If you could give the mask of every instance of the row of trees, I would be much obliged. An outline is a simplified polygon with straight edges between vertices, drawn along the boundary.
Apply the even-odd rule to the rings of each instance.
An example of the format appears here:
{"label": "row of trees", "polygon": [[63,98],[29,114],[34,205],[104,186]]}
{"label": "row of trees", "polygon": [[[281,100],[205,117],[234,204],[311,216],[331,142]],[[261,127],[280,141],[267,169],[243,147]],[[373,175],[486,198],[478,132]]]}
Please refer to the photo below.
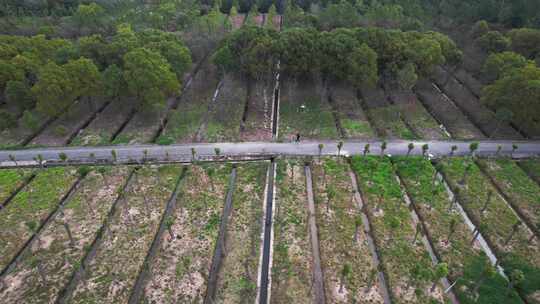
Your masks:
{"label": "row of trees", "polygon": [[447,36],[434,32],[423,33],[412,31],[406,32],[376,28],[337,29],[332,31],[318,31],[306,28],[290,28],[278,33],[272,29],[252,27],[244,27],[229,36],[215,54],[214,60],[224,71],[237,72],[255,78],[263,78],[271,75],[278,59],[281,63],[281,69],[290,77],[297,78],[319,76],[324,79],[348,81],[356,87],[374,85],[380,76],[397,81],[401,88],[408,89],[414,85],[418,75],[423,76],[429,74],[433,66],[444,63],[455,64],[461,60],[461,52]]}
{"label": "row of trees", "polygon": [[484,87],[481,98],[482,102],[495,109],[498,119],[506,121],[512,120],[521,122],[517,125],[526,125],[533,126],[540,123],[538,119],[540,115],[540,86],[540,69],[538,65],[540,61],[540,30],[527,28],[514,29],[504,34],[497,31],[491,31],[487,22],[479,21],[473,28],[473,36],[477,37],[476,41],[489,55],[483,65],[482,73],[488,85]]}
{"label": "row of trees", "polygon": [[135,33],[130,26],[124,25],[118,28],[116,34],[109,39],[96,35],[80,38],[77,42],[61,39],[47,39],[43,36],[28,37],[8,36],[0,36],[0,92],[3,92],[5,101],[19,107],[21,113],[36,107],[38,111],[48,116],[55,116],[61,113],[77,99],[87,97],[91,103],[92,97],[107,95],[113,98],[124,96],[133,96],[138,107],[146,109],[164,104],[167,96],[177,91],[184,74],[191,66],[191,57],[190,52],[179,38],[173,34],[156,30],[148,30]]}

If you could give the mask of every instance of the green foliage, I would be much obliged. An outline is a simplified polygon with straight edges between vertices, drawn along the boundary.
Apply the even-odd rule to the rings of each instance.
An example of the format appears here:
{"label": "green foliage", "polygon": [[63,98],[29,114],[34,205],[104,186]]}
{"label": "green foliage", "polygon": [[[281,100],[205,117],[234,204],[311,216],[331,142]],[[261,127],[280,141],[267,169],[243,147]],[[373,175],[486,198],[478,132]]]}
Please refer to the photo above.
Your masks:
{"label": "green foliage", "polygon": [[175,92],[179,89],[179,83],[177,77],[173,72],[169,63],[157,52],[144,48],[139,48],[127,53],[124,57],[124,63],[125,67],[124,74],[124,78],[127,83],[129,92],[137,98],[139,107],[150,107],[156,103],[164,103],[166,96]]}
{"label": "green foliage", "polygon": [[490,31],[477,39],[476,42],[482,49],[489,53],[496,52],[501,52],[505,51],[509,49],[511,43],[510,39],[506,37],[498,31]]}
{"label": "green foliage", "polygon": [[540,29],[521,28],[511,30],[507,35],[511,41],[511,47],[513,51],[518,53],[522,55],[528,59],[532,59],[537,58],[540,53]]}
{"label": "green foliage", "polygon": [[516,120],[521,121],[532,122],[540,116],[540,103],[537,102],[540,100],[540,69],[533,63],[529,63],[521,68],[515,68],[510,70],[492,84],[485,87],[483,93],[482,102],[491,106],[497,109],[502,108],[512,109],[515,116]]}
{"label": "green foliage", "polygon": [[517,53],[511,52],[504,52],[500,53],[493,53],[489,55],[484,64],[482,71],[487,78],[492,81],[496,80],[510,73],[512,70],[522,68],[527,65],[527,61],[524,57]]}
{"label": "green foliage", "polygon": [[95,3],[91,3],[87,5],[83,4],[79,5],[77,10],[74,14],[73,17],[76,23],[80,27],[87,27],[92,29],[96,29],[102,24],[102,20],[104,16],[105,10],[99,5]]}
{"label": "green foliage", "polygon": [[15,116],[7,111],[3,110],[0,110],[0,131],[16,126],[17,121],[16,120]]}
{"label": "green foliage", "polygon": [[53,62],[49,62],[39,71],[37,83],[33,86],[31,90],[37,102],[37,110],[42,113],[52,117],[56,116],[64,110],[72,103],[76,96],[76,88],[74,83],[70,79],[70,75],[63,66],[59,66]]}
{"label": "green foliage", "polygon": [[25,82],[21,81],[9,81],[6,86],[5,91],[5,96],[8,103],[16,105],[20,110],[31,109],[34,105],[34,99],[30,92],[30,88]]}
{"label": "green foliage", "polygon": [[27,110],[23,112],[22,121],[24,127],[34,131],[38,129],[39,127],[39,122],[35,115],[31,112]]}

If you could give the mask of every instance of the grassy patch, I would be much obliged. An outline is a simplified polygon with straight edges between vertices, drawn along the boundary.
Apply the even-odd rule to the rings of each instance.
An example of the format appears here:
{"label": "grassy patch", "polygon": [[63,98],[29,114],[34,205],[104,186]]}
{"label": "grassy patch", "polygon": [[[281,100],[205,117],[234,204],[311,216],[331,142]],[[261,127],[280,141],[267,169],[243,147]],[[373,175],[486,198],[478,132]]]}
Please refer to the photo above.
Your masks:
{"label": "grassy patch", "polygon": [[[35,303],[43,301],[54,302],[58,295],[58,291],[66,285],[72,274],[79,266],[82,258],[98,231],[117,196],[118,190],[124,183],[128,172],[127,167],[101,167],[89,173],[75,193],[63,208],[63,212],[58,214],[43,230],[40,236],[40,246],[35,246],[32,251],[26,251],[17,265],[8,276],[8,280],[20,280],[25,282],[3,295],[6,301],[12,303]],[[42,283],[37,267],[39,263],[46,275],[46,281]],[[72,247],[64,223],[66,224],[73,238],[74,243]]]}
{"label": "grassy patch", "polygon": [[14,197],[10,204],[0,212],[0,269],[4,268],[16,253],[35,232],[39,226],[54,209],[59,204],[62,197],[72,185],[76,178],[75,170],[57,167],[53,168],[40,170],[32,182]]}
{"label": "grassy patch", "polygon": [[259,259],[263,216],[264,196],[263,194],[266,180],[267,163],[252,163],[238,167],[237,174],[236,189],[233,196],[233,210],[228,222],[225,255],[220,272],[217,289],[216,302],[234,303],[255,301],[257,292],[256,287],[258,276]]}
{"label": "grassy patch", "polygon": [[0,172],[0,205],[11,195],[12,195],[14,191],[22,185],[31,174],[32,170],[26,169],[2,169]]}
{"label": "grassy patch", "polygon": [[307,203],[305,177],[302,163],[297,161],[279,161],[277,165],[276,182],[276,204],[274,218],[274,248],[272,270],[272,294],[271,299],[272,303],[311,303],[312,296],[311,285],[312,272],[311,267],[311,251],[307,223]]}
{"label": "grassy patch", "polygon": [[411,140],[416,139],[416,137],[413,133],[405,124],[402,120],[400,116],[399,108],[396,106],[387,106],[383,107],[374,108],[369,110],[370,114],[373,119],[375,124],[378,125],[378,129],[383,132],[382,136],[386,138],[397,138]]}
{"label": "grassy patch", "polygon": [[[472,233],[465,223],[461,215],[455,210],[444,186],[435,175],[436,171],[429,161],[421,157],[398,157],[395,161],[397,170],[411,197],[415,203],[420,216],[424,221],[436,251],[442,259],[449,267],[449,277],[457,283],[454,290],[462,303],[475,303],[474,286],[479,279],[482,271],[471,267],[484,267],[488,261],[483,251],[471,244]],[[503,292],[502,296],[499,291],[494,296],[493,289],[505,291],[507,285],[503,277],[498,274],[483,283],[478,290],[478,303],[517,303],[521,302],[515,291]]]}
{"label": "grassy patch", "polygon": [[352,165],[359,178],[358,182],[365,199],[373,230],[375,241],[380,254],[384,269],[389,279],[389,283],[394,300],[400,303],[408,301],[419,303],[429,303],[437,300],[428,293],[431,285],[433,268],[428,254],[419,238],[415,240],[415,231],[409,210],[403,201],[400,186],[395,178],[392,164],[388,158],[372,157],[353,157]]}

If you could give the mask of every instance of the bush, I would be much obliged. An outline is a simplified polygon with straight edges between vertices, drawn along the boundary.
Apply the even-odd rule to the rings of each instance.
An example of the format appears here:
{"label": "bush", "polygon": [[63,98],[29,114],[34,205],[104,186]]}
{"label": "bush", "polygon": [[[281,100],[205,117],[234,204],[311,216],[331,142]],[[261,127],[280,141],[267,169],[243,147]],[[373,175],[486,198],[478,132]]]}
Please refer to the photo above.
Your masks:
{"label": "bush", "polygon": [[85,176],[93,170],[88,166],[82,166],[78,168],[77,171],[79,175],[79,176],[83,177]]}

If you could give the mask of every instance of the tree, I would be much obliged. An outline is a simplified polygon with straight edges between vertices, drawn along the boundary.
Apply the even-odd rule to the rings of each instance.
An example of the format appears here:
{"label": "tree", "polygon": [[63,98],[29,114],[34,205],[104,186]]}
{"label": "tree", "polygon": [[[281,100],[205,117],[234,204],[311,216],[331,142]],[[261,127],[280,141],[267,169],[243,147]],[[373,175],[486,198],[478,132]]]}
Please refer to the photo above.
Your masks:
{"label": "tree", "polygon": [[127,53],[124,57],[124,78],[128,86],[128,91],[135,96],[138,102],[137,105],[140,109],[144,107],[150,108],[156,103],[164,103],[167,95],[172,94],[178,90],[180,85],[176,76],[172,71],[169,64],[159,53],[143,48],[139,48]]}
{"label": "tree", "polygon": [[378,81],[377,53],[366,44],[363,44],[359,47],[354,48],[350,54],[346,57],[348,68],[347,79],[350,83],[359,88],[362,87],[374,87]]}
{"label": "tree", "polygon": [[33,113],[27,110],[25,110],[21,119],[24,127],[33,131],[37,131],[40,125],[38,120]]}
{"label": "tree", "polygon": [[58,158],[59,156],[59,160],[65,163],[67,162],[68,158],[67,154],[63,152],[61,152],[60,154],[59,152]]}
{"label": "tree", "polygon": [[449,272],[448,267],[449,266],[445,263],[438,263],[435,268],[433,275],[433,280],[434,280],[433,284],[431,288],[431,292],[434,292],[435,289],[438,281],[447,276]]}
{"label": "tree", "polygon": [[512,150],[511,154],[512,158],[515,152],[518,148],[518,145],[514,144],[512,144]]}
{"label": "tree", "polygon": [[217,146],[214,150],[215,153],[217,157],[219,157],[221,152],[220,148],[217,148]]}
{"label": "tree", "polygon": [[474,24],[471,31],[471,35],[473,38],[477,38],[485,34],[490,30],[489,25],[485,20],[480,20]]}
{"label": "tree", "polygon": [[1,109],[0,112],[0,131],[16,126],[17,122],[16,117],[11,113],[5,110]]}
{"label": "tree", "polygon": [[125,81],[123,73],[121,69],[117,65],[113,64],[106,68],[102,73],[102,77],[104,85],[104,91],[106,96],[116,99],[122,95],[127,92],[127,84]]}
{"label": "tree", "polygon": [[359,241],[360,228],[362,224],[362,217],[359,215],[358,214],[355,218],[355,228],[354,241],[357,242]]}
{"label": "tree", "polygon": [[319,142],[318,147],[319,159],[321,159],[322,153],[323,147],[324,149],[324,144],[320,143]]}
{"label": "tree", "polygon": [[79,27],[79,28],[86,27],[93,29],[98,29],[101,24],[102,19],[104,16],[105,11],[102,7],[97,4],[93,2],[87,5],[83,4],[79,5],[77,10],[74,14],[73,17]]}
{"label": "tree", "polygon": [[274,19],[277,14],[276,6],[275,6],[273,2],[272,4],[268,10],[268,14],[266,16],[266,20],[265,27],[277,30],[275,27],[274,23]]}
{"label": "tree", "polygon": [[9,81],[6,86],[5,91],[5,95],[7,103],[15,105],[21,110],[31,109],[34,105],[34,99],[30,91],[31,88],[24,82],[16,80],[17,81]]}
{"label": "tree", "polygon": [[486,263],[484,266],[484,268],[476,282],[475,281],[474,287],[472,291],[473,296],[476,298],[478,297],[478,291],[480,287],[484,282],[487,279],[494,276],[496,272],[495,268],[488,262],[490,261],[486,261]]}
{"label": "tree", "polygon": [[280,33],[276,46],[281,59],[280,66],[284,73],[294,78],[301,76],[311,75],[317,71],[319,66],[319,56],[317,53],[317,42],[318,32],[313,29],[297,28],[287,28]]}
{"label": "tree", "polygon": [[422,226],[420,222],[417,222],[415,228],[415,238],[414,236],[413,244],[415,244],[417,240],[418,236],[422,231]]}
{"label": "tree", "polygon": [[191,148],[192,161],[195,161],[196,157],[196,152],[195,148]]}
{"label": "tree", "polygon": [[80,58],[80,59],[69,61],[64,67],[72,84],[73,95],[78,97],[87,96],[93,112],[95,109],[92,99],[92,97],[98,96],[102,90],[103,82],[97,66],[90,59],[84,58]]}
{"label": "tree", "polygon": [[485,87],[482,94],[481,102],[496,109],[503,108],[512,109],[514,115],[515,121],[520,121],[522,125],[534,125],[535,121],[540,115],[540,103],[538,103],[540,96],[540,69],[533,63],[528,63],[524,68],[515,68],[506,73],[492,84]]}
{"label": "tree", "polygon": [[491,53],[484,63],[482,68],[482,72],[487,79],[491,81],[494,81],[507,75],[513,70],[522,68],[526,66],[528,62],[525,57],[519,54],[513,52],[507,51],[508,52],[496,53]]}
{"label": "tree", "polygon": [[481,233],[487,229],[487,224],[483,223],[481,223],[477,226],[476,226],[473,232],[473,237],[471,241],[471,246],[475,242],[480,234]]}
{"label": "tree", "polygon": [[477,39],[476,42],[482,49],[489,53],[498,52],[502,52],[508,50],[511,44],[510,39],[506,37],[498,31],[490,31]]}
{"label": "tree", "polygon": [[414,143],[409,143],[408,146],[407,156],[409,156],[411,152],[414,148]]}
{"label": "tree", "polygon": [[407,63],[403,68],[399,69],[396,76],[398,85],[401,90],[408,91],[412,89],[412,88],[416,83],[418,79],[418,75],[416,73],[416,68],[414,64],[412,63]]}
{"label": "tree", "polygon": [[369,144],[365,144],[363,152],[363,156],[366,157],[369,152],[370,154],[370,144],[368,143]]}
{"label": "tree", "polygon": [[49,61],[38,73],[38,82],[32,87],[31,91],[37,102],[36,105],[38,111],[51,117],[55,117],[64,111],[70,106],[77,95],[76,83],[70,79],[70,74],[62,67],[57,65],[53,62]]}
{"label": "tree", "polygon": [[115,162],[117,161],[117,154],[116,150],[111,150],[111,155],[114,163]]}

